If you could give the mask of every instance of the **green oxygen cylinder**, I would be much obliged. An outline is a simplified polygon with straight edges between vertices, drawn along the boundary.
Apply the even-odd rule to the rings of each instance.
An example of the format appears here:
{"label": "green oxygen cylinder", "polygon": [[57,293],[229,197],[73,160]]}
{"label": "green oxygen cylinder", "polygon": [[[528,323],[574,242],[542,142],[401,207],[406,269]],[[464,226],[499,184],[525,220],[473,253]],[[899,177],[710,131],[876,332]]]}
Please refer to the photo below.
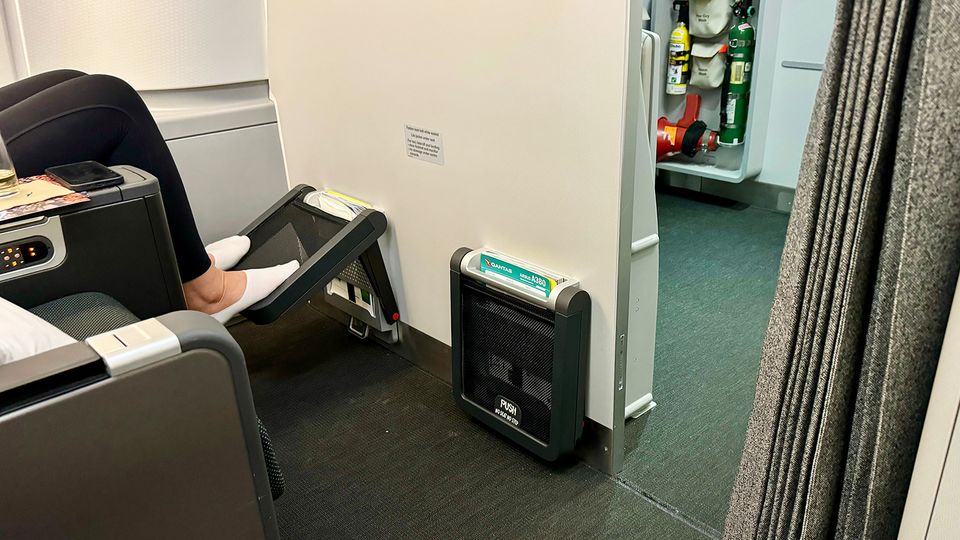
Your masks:
{"label": "green oxygen cylinder", "polygon": [[749,21],[754,11],[753,6],[745,6],[743,2],[737,2],[734,6],[736,21],[729,31],[725,73],[722,90],[721,102],[719,144],[727,147],[744,144],[755,43],[755,30]]}

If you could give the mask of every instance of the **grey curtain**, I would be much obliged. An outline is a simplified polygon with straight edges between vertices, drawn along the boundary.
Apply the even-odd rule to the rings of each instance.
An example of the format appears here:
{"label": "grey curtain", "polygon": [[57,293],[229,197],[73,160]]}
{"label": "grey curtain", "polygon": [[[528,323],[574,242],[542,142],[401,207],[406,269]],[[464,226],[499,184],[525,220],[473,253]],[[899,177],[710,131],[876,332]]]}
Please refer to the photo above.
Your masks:
{"label": "grey curtain", "polygon": [[725,538],[893,538],[897,533],[960,262],[960,7],[957,1],[888,1],[838,0],[835,28],[808,136],[773,309],[764,344],[758,386],[743,455],[725,527]]}

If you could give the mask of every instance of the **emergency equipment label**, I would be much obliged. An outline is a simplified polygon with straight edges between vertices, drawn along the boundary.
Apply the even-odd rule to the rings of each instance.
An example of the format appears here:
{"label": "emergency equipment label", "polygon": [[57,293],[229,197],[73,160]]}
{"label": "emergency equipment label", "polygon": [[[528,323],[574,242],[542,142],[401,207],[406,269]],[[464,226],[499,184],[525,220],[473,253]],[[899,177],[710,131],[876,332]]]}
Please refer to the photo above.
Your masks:
{"label": "emergency equipment label", "polygon": [[480,268],[481,272],[488,272],[500,275],[532,288],[549,297],[553,289],[557,285],[557,281],[551,278],[531,271],[501,259],[492,256],[484,252],[481,256],[481,261]]}
{"label": "emergency equipment label", "polygon": [[407,156],[412,158],[430,162],[440,165],[444,164],[444,158],[442,138],[438,132],[405,124],[405,143]]}
{"label": "emergency equipment label", "polygon": [[731,63],[731,73],[729,79],[729,84],[743,84],[745,79],[745,72],[749,70],[746,69],[746,63],[741,61],[736,61]]}

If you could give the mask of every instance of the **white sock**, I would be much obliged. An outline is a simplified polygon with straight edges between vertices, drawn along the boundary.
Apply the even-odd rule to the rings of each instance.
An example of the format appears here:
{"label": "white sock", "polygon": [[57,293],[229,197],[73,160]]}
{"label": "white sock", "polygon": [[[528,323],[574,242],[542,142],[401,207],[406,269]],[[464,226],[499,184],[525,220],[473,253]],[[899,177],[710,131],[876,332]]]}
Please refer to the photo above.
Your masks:
{"label": "white sock", "polygon": [[276,289],[299,268],[299,262],[295,260],[284,264],[268,268],[245,270],[246,278],[246,288],[238,301],[223,310],[212,315],[215,319],[224,324],[240,312],[265,298]]}
{"label": "white sock", "polygon": [[224,270],[228,270],[236,265],[239,261],[249,250],[251,242],[248,236],[232,236],[210,244],[205,247],[206,252],[212,256],[214,266],[219,269]]}

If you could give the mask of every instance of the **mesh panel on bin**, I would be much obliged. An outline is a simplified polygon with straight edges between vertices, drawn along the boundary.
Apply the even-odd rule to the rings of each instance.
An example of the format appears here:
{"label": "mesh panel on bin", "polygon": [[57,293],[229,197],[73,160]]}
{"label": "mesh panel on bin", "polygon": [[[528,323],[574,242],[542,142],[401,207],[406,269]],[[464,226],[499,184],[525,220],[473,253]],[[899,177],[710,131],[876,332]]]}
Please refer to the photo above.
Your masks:
{"label": "mesh panel on bin", "polygon": [[493,295],[481,286],[465,281],[462,291],[463,385],[465,398],[488,410],[494,412],[497,396],[502,396],[520,407],[519,428],[544,443],[549,443],[550,433],[555,328],[553,318],[548,311],[529,306],[501,294]]}
{"label": "mesh panel on bin", "polygon": [[345,282],[352,284],[368,292],[373,292],[374,290],[373,286],[362,264],[358,260],[354,261],[342,271],[338,277]]}

